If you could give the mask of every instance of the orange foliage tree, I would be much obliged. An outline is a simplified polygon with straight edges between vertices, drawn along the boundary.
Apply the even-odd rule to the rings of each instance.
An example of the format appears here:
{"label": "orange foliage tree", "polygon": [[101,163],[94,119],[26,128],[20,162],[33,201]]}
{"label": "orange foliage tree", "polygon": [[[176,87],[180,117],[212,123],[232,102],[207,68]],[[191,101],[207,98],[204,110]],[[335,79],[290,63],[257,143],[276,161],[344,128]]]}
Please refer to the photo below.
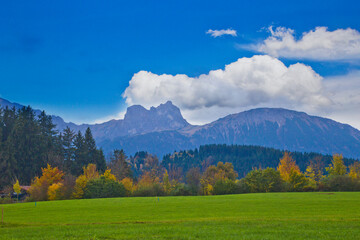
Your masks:
{"label": "orange foliage tree", "polygon": [[62,181],[62,177],[64,176],[64,173],[56,167],[52,167],[48,164],[46,168],[42,168],[42,176],[40,177],[36,177],[30,187],[29,192],[32,199],[36,201],[47,200],[48,200],[49,196],[48,195],[48,190],[51,185],[56,184]]}
{"label": "orange foliage tree", "polygon": [[288,182],[290,181],[290,176],[295,173],[299,174],[301,173],[299,168],[296,164],[296,163],[293,159],[289,154],[288,152],[285,152],[283,158],[281,159],[277,169],[280,173],[281,178],[285,181]]}
{"label": "orange foliage tree", "polygon": [[119,182],[123,184],[126,190],[126,195],[129,196],[136,190],[136,186],[131,178],[127,177],[123,179]]}

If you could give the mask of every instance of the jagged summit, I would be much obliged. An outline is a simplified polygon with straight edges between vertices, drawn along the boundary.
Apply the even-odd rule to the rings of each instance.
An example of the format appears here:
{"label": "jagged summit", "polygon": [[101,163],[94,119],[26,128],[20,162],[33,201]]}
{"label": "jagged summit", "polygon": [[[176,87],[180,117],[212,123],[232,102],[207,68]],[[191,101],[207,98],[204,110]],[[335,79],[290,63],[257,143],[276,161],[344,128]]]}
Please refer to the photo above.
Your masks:
{"label": "jagged summit", "polygon": [[161,104],[157,107],[151,107],[149,111],[140,105],[134,105],[128,108],[124,118],[124,124],[130,128],[129,131],[130,134],[136,134],[149,132],[156,131],[173,130],[177,130],[185,127],[190,124],[185,120],[181,114],[180,109],[173,105],[172,102],[169,101],[164,104]]}

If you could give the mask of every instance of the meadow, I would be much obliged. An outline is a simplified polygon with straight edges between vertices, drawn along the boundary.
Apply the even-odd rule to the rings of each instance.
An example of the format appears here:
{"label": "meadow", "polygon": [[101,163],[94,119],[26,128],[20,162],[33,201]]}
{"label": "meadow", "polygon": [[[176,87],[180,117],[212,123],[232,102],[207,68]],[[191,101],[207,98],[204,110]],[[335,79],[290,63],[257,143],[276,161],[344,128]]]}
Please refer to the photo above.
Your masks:
{"label": "meadow", "polygon": [[360,192],[330,193],[311,192],[313,193],[267,193],[215,196],[165,197],[123,198],[76,200],[52,201],[32,203],[23,203],[4,205],[0,205],[4,210],[4,222],[0,226],[0,239],[360,239]]}

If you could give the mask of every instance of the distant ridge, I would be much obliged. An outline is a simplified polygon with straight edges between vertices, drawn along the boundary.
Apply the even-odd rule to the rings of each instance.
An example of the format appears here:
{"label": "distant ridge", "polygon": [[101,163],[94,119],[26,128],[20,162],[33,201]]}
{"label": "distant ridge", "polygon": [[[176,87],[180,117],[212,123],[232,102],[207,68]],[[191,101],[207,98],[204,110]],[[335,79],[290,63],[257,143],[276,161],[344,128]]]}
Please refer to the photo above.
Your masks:
{"label": "distant ridge", "polygon": [[[346,157],[360,159],[360,131],[346,124],[342,124],[327,118],[312,116],[305,113],[279,108],[260,108],[229,115],[211,123],[200,126],[193,126],[186,121],[181,114],[180,109],[169,101],[156,107],[152,107],[148,110],[139,105],[129,106],[123,120],[113,120],[99,124],[86,124],[78,125],[71,123],[67,123],[61,118],[53,115],[53,120],[60,132],[67,126],[76,131],[85,131],[86,127],[90,127],[98,145],[103,148],[105,152],[109,152],[116,148],[125,150],[128,155],[132,155],[138,151],[147,151],[162,156],[175,150],[179,150],[195,148],[205,144],[221,144],[256,145],[284,150],[304,152],[317,152],[323,154],[341,153]],[[23,106],[0,98],[0,106],[6,106],[19,108]]]}

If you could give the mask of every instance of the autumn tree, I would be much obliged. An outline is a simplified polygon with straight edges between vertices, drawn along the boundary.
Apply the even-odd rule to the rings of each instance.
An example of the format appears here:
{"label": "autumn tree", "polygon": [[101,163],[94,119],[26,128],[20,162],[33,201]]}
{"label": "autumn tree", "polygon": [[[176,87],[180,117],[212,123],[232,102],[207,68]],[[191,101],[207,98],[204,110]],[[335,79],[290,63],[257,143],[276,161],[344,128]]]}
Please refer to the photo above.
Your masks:
{"label": "autumn tree", "polygon": [[359,161],[355,161],[349,168],[350,172],[349,170],[349,176],[354,180],[360,180],[360,163]]}
{"label": "autumn tree", "polygon": [[169,177],[167,170],[166,169],[163,175],[162,182],[162,184],[166,195],[167,193],[167,196],[170,192],[171,190],[171,186],[172,187],[170,182]]}
{"label": "autumn tree", "polygon": [[311,160],[310,163],[307,167],[305,172],[305,176],[311,181],[315,184],[319,182],[323,177],[323,172],[324,164],[321,157],[318,156]]}
{"label": "autumn tree", "polygon": [[117,181],[117,179],[115,175],[111,173],[111,169],[107,169],[101,176],[102,176],[107,179],[115,181]]}
{"label": "autumn tree", "polygon": [[160,178],[151,172],[147,171],[141,177],[138,182],[136,191],[134,193],[135,196],[155,196],[164,195],[164,191],[162,186],[160,182]]}
{"label": "autumn tree", "polygon": [[235,181],[238,175],[237,174],[234,170],[232,163],[230,163],[226,162],[225,164],[221,162],[218,162],[217,166],[212,165],[207,168],[202,176],[202,177],[200,181],[202,188],[203,194],[206,195],[211,195],[214,188],[215,183],[218,181],[224,181],[228,180]]}
{"label": "autumn tree", "polygon": [[346,166],[344,164],[343,160],[343,156],[338,154],[334,154],[333,157],[332,164],[328,165],[330,166],[326,168],[326,169],[330,176],[342,176],[346,174],[347,170]]}
{"label": "autumn tree", "polygon": [[21,193],[21,189],[18,179],[14,185],[13,184],[13,188],[14,192],[17,194],[17,198],[19,201],[19,194]]}
{"label": "autumn tree", "polygon": [[29,190],[30,195],[33,200],[37,201],[48,200],[48,190],[51,185],[56,184],[62,181],[62,178],[65,174],[56,167],[52,167],[48,164],[46,168],[42,168],[42,176],[38,177],[35,177],[35,178]]}
{"label": "autumn tree", "polygon": [[280,173],[280,175],[285,182],[289,182],[290,178],[290,175],[294,172],[300,173],[300,170],[296,163],[293,159],[288,152],[285,152],[283,158],[280,159],[280,162],[277,169]]}
{"label": "autumn tree", "polygon": [[99,174],[96,168],[96,165],[94,164],[89,164],[85,167],[83,167],[83,174],[78,177],[75,184],[73,195],[74,198],[82,198],[84,194],[84,191],[86,187],[87,182],[88,182],[93,179],[99,178]]}
{"label": "autumn tree", "polygon": [[57,183],[55,183],[49,186],[47,194],[48,194],[48,200],[61,200],[62,198],[62,190],[64,186],[63,183],[59,182]]}
{"label": "autumn tree", "polygon": [[134,191],[136,190],[136,186],[131,178],[127,177],[125,178],[120,181],[124,186],[126,190],[126,194],[127,196],[131,196]]}

